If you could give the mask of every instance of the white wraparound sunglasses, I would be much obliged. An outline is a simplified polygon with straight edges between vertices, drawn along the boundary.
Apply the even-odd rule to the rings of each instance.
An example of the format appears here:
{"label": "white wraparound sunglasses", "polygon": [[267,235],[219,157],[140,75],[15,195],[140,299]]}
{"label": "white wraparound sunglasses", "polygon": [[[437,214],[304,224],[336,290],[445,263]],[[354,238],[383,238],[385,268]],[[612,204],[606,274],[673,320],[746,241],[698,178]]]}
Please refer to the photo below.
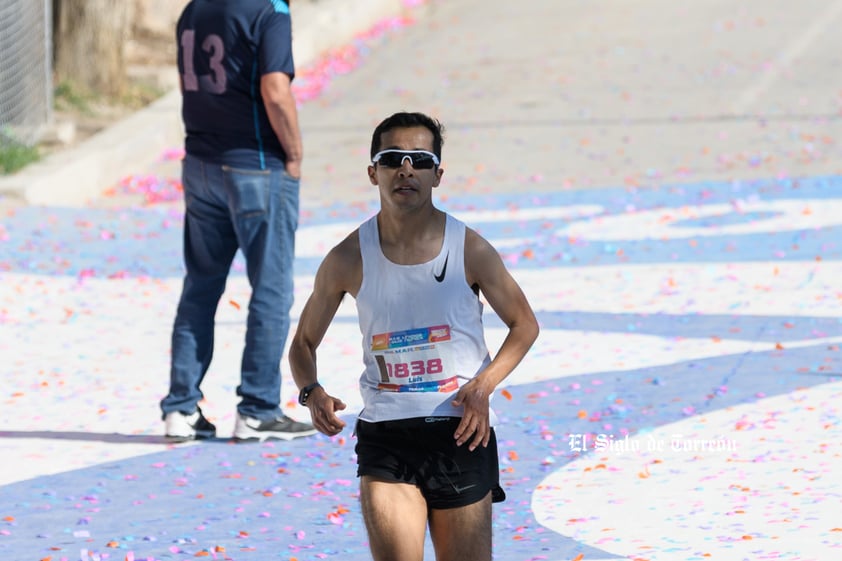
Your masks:
{"label": "white wraparound sunglasses", "polygon": [[408,150],[389,149],[380,151],[372,159],[373,164],[379,164],[385,167],[394,168],[401,167],[406,159],[409,159],[410,165],[416,169],[430,169],[440,164],[439,158],[434,153],[424,150]]}

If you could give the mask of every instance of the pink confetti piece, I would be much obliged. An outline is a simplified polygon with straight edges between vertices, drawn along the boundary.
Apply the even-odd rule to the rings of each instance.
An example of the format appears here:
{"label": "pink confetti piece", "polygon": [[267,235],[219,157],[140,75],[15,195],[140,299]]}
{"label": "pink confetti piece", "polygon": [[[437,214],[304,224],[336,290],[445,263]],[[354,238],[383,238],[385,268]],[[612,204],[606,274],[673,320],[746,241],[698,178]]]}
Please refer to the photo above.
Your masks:
{"label": "pink confetti piece", "polygon": [[145,201],[149,205],[180,200],[183,196],[183,186],[179,178],[163,178],[153,175],[133,175],[125,178],[120,182],[119,189],[123,194],[134,195],[142,195]]}

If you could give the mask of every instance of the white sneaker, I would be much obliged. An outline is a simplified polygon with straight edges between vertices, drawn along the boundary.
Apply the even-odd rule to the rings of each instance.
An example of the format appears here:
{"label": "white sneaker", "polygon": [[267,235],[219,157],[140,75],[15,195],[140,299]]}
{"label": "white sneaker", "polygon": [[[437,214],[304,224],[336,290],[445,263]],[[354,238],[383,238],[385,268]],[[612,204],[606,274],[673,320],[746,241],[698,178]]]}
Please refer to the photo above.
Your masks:
{"label": "white sneaker", "polygon": [[194,413],[187,415],[180,412],[174,412],[168,413],[165,417],[165,435],[167,439],[176,442],[183,442],[197,439],[212,438],[216,436],[216,427],[205,418],[200,409],[197,409]]}
{"label": "white sneaker", "polygon": [[239,440],[257,440],[262,441],[270,438],[273,439],[290,440],[301,437],[312,436],[318,432],[311,424],[295,421],[283,414],[273,419],[264,421],[244,416],[237,413],[233,438]]}

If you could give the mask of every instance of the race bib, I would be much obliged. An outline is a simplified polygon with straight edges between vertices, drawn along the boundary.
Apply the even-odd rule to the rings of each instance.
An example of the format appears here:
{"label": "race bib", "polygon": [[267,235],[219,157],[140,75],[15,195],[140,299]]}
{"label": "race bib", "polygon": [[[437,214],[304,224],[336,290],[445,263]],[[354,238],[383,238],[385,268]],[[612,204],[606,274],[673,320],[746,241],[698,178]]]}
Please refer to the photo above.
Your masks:
{"label": "race bib", "polygon": [[389,333],[377,334],[372,337],[371,350],[377,365],[380,377],[377,389],[386,391],[405,392],[451,392],[458,389],[458,381],[451,366],[450,348],[451,334],[449,325],[443,325]]}

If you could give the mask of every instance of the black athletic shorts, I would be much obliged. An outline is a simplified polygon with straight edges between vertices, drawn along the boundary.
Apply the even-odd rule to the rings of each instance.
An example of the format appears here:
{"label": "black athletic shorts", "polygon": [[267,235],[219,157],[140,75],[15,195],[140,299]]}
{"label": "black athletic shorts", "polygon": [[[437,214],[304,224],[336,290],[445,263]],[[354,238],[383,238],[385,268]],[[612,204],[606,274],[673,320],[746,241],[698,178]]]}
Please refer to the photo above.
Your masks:
{"label": "black athletic shorts", "polygon": [[458,447],[453,435],[461,419],[457,417],[423,417],[374,423],[358,420],[356,426],[357,443],[355,449],[357,454],[358,476],[368,475],[380,479],[413,484],[420,489],[430,508],[443,509],[465,506],[480,501],[491,491],[493,502],[503,502],[507,496],[499,484],[499,468],[496,436],[493,430],[487,447],[479,446],[473,451],[469,451],[469,441]]}

